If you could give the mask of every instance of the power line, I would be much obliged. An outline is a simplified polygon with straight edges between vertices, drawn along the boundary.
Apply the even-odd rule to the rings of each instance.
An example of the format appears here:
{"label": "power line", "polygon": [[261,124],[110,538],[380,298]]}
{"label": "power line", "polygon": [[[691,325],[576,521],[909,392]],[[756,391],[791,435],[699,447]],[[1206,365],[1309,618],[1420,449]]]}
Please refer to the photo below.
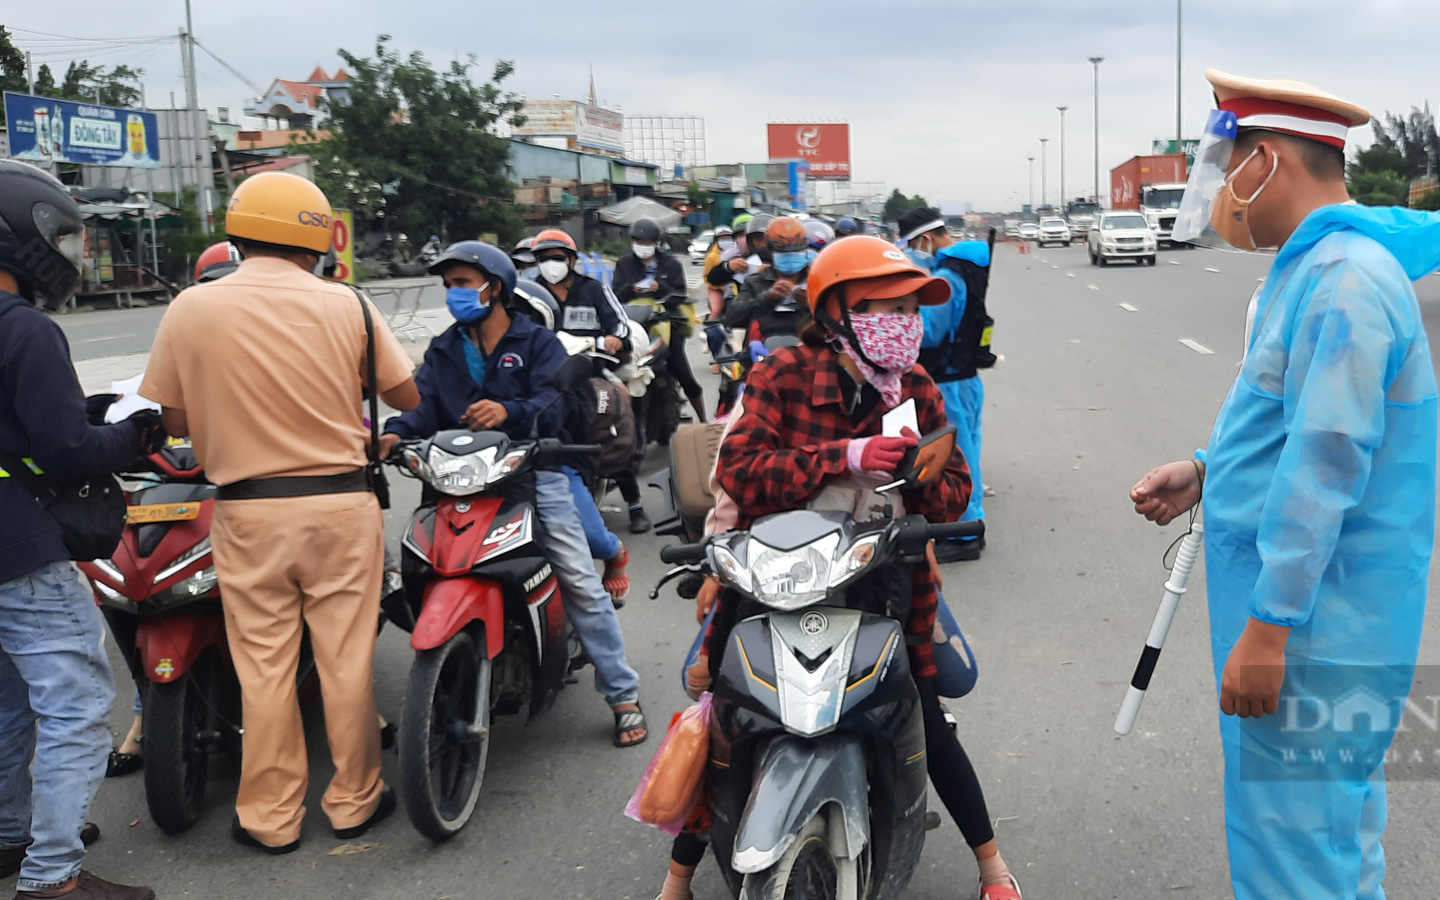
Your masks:
{"label": "power line", "polygon": [[254,91],[256,98],[262,97],[265,93],[264,89],[260,88],[246,76],[237,69],[219,57],[205,45],[192,36],[191,40],[194,45],[199,47],[208,55],[233,75],[238,78]]}
{"label": "power line", "polygon": [[44,37],[83,42],[147,41],[160,39],[175,40],[177,36],[171,35],[154,35],[129,38],[86,38],[69,36],[11,26],[5,26],[8,31],[19,33],[39,35]]}

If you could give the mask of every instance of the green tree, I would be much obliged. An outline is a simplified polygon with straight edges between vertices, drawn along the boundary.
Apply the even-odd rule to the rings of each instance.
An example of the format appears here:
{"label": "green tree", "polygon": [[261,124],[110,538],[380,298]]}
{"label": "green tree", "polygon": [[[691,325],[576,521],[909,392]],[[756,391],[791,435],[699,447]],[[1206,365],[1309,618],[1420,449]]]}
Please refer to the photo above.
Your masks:
{"label": "green tree", "polygon": [[57,96],[60,92],[53,73],[48,64],[42,64],[37,73],[34,85],[36,94],[47,96]]}
{"label": "green tree", "polygon": [[1348,185],[1351,195],[1357,202],[1367,205],[1404,205],[1408,197],[1409,173],[1410,165],[1405,155],[1396,148],[1378,143],[1360,152],[1347,166]]}
{"label": "green tree", "polygon": [[882,212],[882,220],[889,222],[898,221],[900,215],[912,209],[930,206],[927,200],[918,194],[908,197],[898,189],[894,189],[885,202]]}
{"label": "green tree", "polygon": [[108,69],[103,66],[91,64],[88,60],[70,62],[58,91],[54,95],[66,99],[85,102],[97,102],[106,105],[129,107],[139,106],[143,95],[138,82],[144,70],[121,65]]}
{"label": "green tree", "polygon": [[[469,74],[479,61],[472,55],[436,70],[419,51],[403,57],[392,48],[390,35],[380,35],[371,58],[339,50],[351,74],[348,103],[327,103],[329,138],[312,150],[320,161],[316,180],[329,196],[359,199],[373,196],[373,185],[383,186],[385,218],[393,230],[440,234],[449,240],[472,238],[484,233],[496,233],[502,241],[516,240],[524,226],[513,200],[514,186],[507,180],[508,142],[494,134],[493,127],[504,119],[520,125],[522,100],[500,86],[514,71],[510,60],[496,61],[488,80],[477,84]],[[357,217],[376,217],[378,202],[356,208]]]}
{"label": "green tree", "polygon": [[1440,190],[1432,190],[1418,199],[1412,208],[1421,210],[1434,211],[1440,211]]}
{"label": "green tree", "polygon": [[1372,121],[1371,126],[1376,142],[1376,146],[1395,153],[1405,161],[1405,168],[1402,174],[1410,178],[1417,177],[1427,172],[1432,164],[1440,160],[1440,135],[1437,131],[1435,119],[1427,103],[1423,108],[1413,107],[1410,113],[1404,116],[1388,112]]}
{"label": "green tree", "polygon": [[22,93],[26,93],[28,86],[24,53],[15,46],[9,32],[4,26],[0,24],[0,90]]}

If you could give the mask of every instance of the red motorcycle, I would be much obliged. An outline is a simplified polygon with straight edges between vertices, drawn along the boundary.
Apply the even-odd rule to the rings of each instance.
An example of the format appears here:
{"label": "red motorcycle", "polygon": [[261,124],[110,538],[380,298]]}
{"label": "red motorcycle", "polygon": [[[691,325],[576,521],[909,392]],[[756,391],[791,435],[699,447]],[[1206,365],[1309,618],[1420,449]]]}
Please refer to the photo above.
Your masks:
{"label": "red motorcycle", "polygon": [[[214,569],[209,535],[218,488],[207,481],[188,442],[174,442],[147,458],[147,471],[124,475],[130,514],[119,545],[110,558],[78,563],[92,584],[97,600],[137,684],[142,685],[146,801],[154,822],[167,833],[181,833],[197,823],[203,811],[210,759],[217,753],[241,751],[242,709],[239,683],[229,651],[218,578]],[[304,640],[297,675],[303,696],[316,694],[311,680],[316,671],[308,642]],[[387,559],[384,594],[400,592],[399,574]]]}
{"label": "red motorcycle", "polygon": [[534,471],[558,466],[565,455],[598,454],[598,445],[565,445],[554,439],[514,441],[501,432],[450,430],[423,441],[402,441],[392,462],[427,487],[402,541],[403,597],[395,597],[385,610],[390,620],[410,632],[415,655],[398,736],[403,792],[410,817],[418,831],[437,842],[450,838],[465,826],[478,803],[490,742],[492,716],[526,711],[531,719],[551,708],[569,673],[584,661],[565,615],[556,578],[544,554],[534,499]]}

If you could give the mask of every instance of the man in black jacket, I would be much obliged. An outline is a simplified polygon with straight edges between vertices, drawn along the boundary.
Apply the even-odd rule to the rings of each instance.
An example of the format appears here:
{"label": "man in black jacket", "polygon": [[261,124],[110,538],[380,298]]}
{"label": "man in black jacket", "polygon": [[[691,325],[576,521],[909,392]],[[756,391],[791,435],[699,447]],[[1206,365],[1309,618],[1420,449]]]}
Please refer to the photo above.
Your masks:
{"label": "man in black jacket", "polygon": [[[0,734],[0,879],[20,872],[16,898],[66,897],[78,900],[154,900],[153,890],[108,883],[81,870],[85,838],[99,837],[85,819],[105,771],[110,742],[108,718],[116,692],[103,641],[103,621],[89,588],[71,562],[59,523],[14,474],[6,470],[0,481]],[[87,421],[85,400],[61,329],[34,305],[38,296],[53,309],[71,298],[79,282],[82,235],[80,210],[56,178],[19,162],[0,160],[0,448],[6,469],[28,464],[40,481],[72,482],[107,476],[164,442],[158,416],[96,427]]]}

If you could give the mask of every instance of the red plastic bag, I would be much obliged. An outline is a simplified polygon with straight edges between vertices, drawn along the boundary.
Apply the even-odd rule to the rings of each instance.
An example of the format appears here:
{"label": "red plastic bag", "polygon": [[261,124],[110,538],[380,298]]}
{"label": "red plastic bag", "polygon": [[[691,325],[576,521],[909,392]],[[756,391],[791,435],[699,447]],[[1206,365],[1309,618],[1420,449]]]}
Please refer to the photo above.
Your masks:
{"label": "red plastic bag", "polygon": [[711,694],[706,691],[697,702],[676,715],[625,809],[625,815],[635,821],[653,826],[671,835],[678,835],[689,820],[701,793],[705,767],[708,761]]}

